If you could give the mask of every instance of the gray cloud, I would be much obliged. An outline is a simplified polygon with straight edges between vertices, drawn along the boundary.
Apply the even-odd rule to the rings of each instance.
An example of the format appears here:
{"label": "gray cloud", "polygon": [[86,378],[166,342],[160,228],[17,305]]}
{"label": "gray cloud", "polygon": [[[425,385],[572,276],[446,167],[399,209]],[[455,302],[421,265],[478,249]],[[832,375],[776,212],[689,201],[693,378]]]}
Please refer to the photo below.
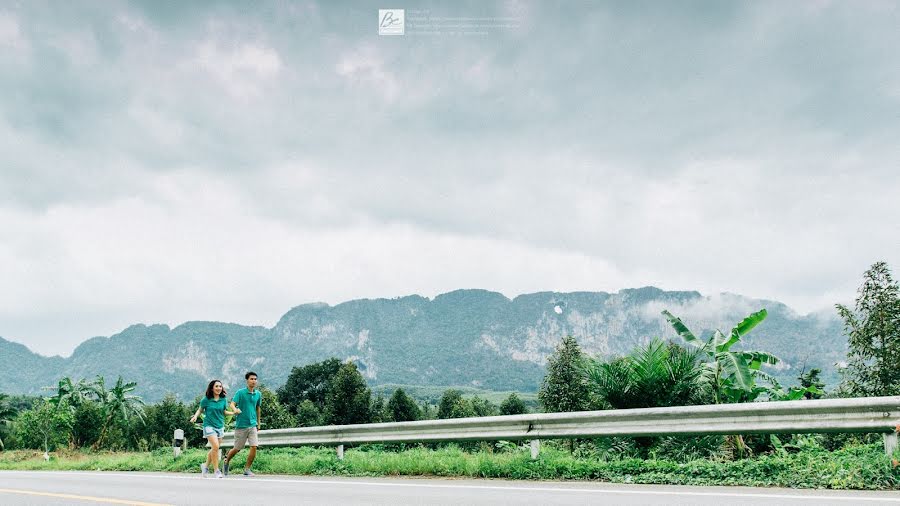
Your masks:
{"label": "gray cloud", "polygon": [[0,8],[0,195],[1,269],[8,286],[0,293],[0,334],[48,351],[66,352],[88,335],[111,332],[124,322],[220,319],[267,325],[296,303],[483,287],[502,291],[607,289],[649,285],[714,293],[729,291],[785,302],[804,312],[851,299],[862,270],[879,258],[900,265],[897,233],[900,88],[898,8],[893,2],[822,2],[790,4],[767,2],[673,4],[570,2],[556,5],[531,2],[424,3],[417,7],[444,16],[517,16],[520,27],[477,36],[379,37],[374,31],[377,3],[266,2],[65,4],[32,2]]}

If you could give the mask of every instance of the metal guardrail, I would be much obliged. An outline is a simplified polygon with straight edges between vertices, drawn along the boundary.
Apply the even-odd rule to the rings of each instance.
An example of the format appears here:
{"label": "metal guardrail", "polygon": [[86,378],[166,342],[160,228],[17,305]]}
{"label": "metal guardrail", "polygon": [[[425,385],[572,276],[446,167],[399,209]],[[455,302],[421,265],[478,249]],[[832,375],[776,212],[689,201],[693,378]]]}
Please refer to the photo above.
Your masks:
{"label": "metal guardrail", "polygon": [[[259,430],[259,446],[292,446],[313,445],[338,446],[338,454],[342,457],[344,444],[508,440],[532,440],[532,456],[536,458],[540,439],[575,438],[609,436],[721,435],[736,434],[859,432],[885,433],[885,450],[890,455],[897,446],[896,428],[900,423],[900,396],[882,397],[791,401],[557,413],[549,413],[384,423]],[[222,447],[233,447],[234,433],[225,433]]]}

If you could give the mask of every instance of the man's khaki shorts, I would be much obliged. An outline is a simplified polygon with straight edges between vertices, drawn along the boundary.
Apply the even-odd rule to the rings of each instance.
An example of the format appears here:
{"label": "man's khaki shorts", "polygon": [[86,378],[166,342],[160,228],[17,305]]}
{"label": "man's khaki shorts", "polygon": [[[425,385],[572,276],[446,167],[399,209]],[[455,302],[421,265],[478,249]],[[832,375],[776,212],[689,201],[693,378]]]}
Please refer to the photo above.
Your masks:
{"label": "man's khaki shorts", "polygon": [[235,429],[234,434],[234,444],[233,448],[236,450],[242,449],[245,445],[249,444],[250,447],[258,447],[258,431],[257,427],[251,427],[249,428],[245,428]]}

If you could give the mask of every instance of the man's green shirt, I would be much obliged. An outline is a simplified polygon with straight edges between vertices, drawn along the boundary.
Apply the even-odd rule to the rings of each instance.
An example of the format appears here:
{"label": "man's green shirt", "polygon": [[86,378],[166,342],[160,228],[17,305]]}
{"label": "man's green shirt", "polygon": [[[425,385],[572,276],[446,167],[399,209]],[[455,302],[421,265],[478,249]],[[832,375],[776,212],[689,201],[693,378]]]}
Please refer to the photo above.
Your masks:
{"label": "man's green shirt", "polygon": [[242,412],[235,417],[235,427],[239,429],[254,427],[258,425],[256,408],[261,405],[261,393],[258,388],[251,394],[246,388],[242,388],[235,393],[232,401]]}

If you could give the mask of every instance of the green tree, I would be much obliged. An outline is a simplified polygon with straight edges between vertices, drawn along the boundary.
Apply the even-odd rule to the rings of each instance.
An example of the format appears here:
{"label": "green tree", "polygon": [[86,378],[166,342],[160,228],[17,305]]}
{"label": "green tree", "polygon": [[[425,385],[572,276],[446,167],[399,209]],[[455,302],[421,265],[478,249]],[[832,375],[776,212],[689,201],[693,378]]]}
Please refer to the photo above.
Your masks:
{"label": "green tree", "polygon": [[387,404],[387,410],[390,420],[398,422],[409,421],[415,421],[421,419],[421,412],[418,406],[413,399],[408,396],[403,389],[397,388],[392,395]]}
{"label": "green tree", "polygon": [[804,398],[809,399],[820,399],[824,394],[825,383],[820,380],[821,369],[817,368],[813,368],[808,371],[802,371],[798,377],[800,384],[806,391],[804,394]]}
{"label": "green tree", "polygon": [[72,440],[75,446],[80,447],[89,447],[98,441],[103,421],[103,415],[102,410],[97,402],[87,401],[80,404],[75,410],[73,414],[73,419]]}
{"label": "green tree", "polygon": [[471,402],[463,398],[459,398],[450,408],[448,418],[466,418],[475,417],[476,414]]}
{"label": "green tree", "polygon": [[261,387],[261,415],[266,429],[290,428],[298,426],[295,416],[284,406],[279,401],[275,392],[265,387]]}
{"label": "green tree", "polygon": [[285,384],[277,390],[279,402],[295,414],[298,412],[299,407],[304,400],[310,400],[320,411],[324,411],[328,396],[332,383],[342,364],[336,357],[324,361],[307,365],[302,367],[293,367],[291,372]]}
{"label": "green tree", "polygon": [[438,415],[438,411],[437,406],[424,401],[419,404],[420,412],[420,420],[431,420],[439,418]]}
{"label": "green tree", "polygon": [[546,412],[567,412],[588,410],[590,401],[590,394],[585,371],[586,360],[575,338],[571,336],[566,336],[548,359],[547,372],[543,379],[538,396]]}
{"label": "green tree", "polygon": [[[80,438],[90,437],[92,432],[99,426],[93,426],[85,425],[93,422],[82,420],[90,416],[94,411],[91,406],[83,407],[92,404],[93,389],[83,378],[74,383],[70,377],[65,377],[59,380],[56,395],[48,400],[58,409],[67,409],[74,415],[74,428],[71,434],[71,443],[76,446],[80,446]],[[82,419],[80,424],[78,414],[80,414]]]}
{"label": "green tree", "polygon": [[326,408],[327,418],[330,424],[340,425],[368,423],[371,416],[371,392],[354,363],[349,361],[340,367],[332,382],[326,401]]}
{"label": "green tree", "polygon": [[387,412],[386,403],[382,394],[378,394],[372,402],[371,406],[370,423],[381,423],[387,421],[389,417]]}
{"label": "green tree", "polygon": [[129,393],[135,390],[137,384],[133,382],[124,382],[123,378],[119,376],[113,388],[106,390],[104,378],[99,376],[94,386],[94,391],[101,400],[101,406],[103,411],[104,419],[99,438],[94,445],[95,449],[108,442],[108,436],[112,428],[117,424],[121,428],[127,428],[129,423],[133,419],[143,420],[144,416],[143,410],[144,402],[140,397]]}
{"label": "green tree", "polygon": [[454,389],[446,389],[443,393],[439,402],[437,415],[438,419],[446,419],[451,418],[451,413],[455,405],[462,401],[463,401],[461,391]]}
{"label": "green tree", "polygon": [[900,290],[885,262],[877,262],[866,271],[853,310],[839,304],[836,308],[844,323],[845,331],[848,336],[848,355],[847,366],[843,371],[844,390],[853,396],[884,396],[900,394]]}
{"label": "green tree", "polygon": [[512,393],[500,404],[500,415],[508,415],[525,414],[528,412],[524,402],[520,399],[516,393]]}
{"label": "green tree", "polygon": [[321,426],[325,424],[325,417],[321,410],[311,401],[307,399],[302,401],[298,407],[296,417],[298,426],[303,427]]}
{"label": "green tree", "polygon": [[454,389],[448,389],[443,394],[440,400],[437,417],[440,419],[460,418],[475,417],[475,412],[470,402],[462,397],[461,391]]}
{"label": "green tree", "polygon": [[42,449],[46,452],[68,445],[74,420],[71,411],[67,409],[58,409],[55,405],[42,400],[31,409],[20,413],[15,422],[16,439],[24,448]]}
{"label": "green tree", "polygon": [[14,396],[9,396],[7,400],[8,404],[17,412],[21,412],[32,408],[41,402],[45,400],[43,397],[31,397],[24,395],[18,395]]}
{"label": "green tree", "polygon": [[185,430],[185,436],[188,440],[188,445],[193,446],[201,443],[202,439],[198,436],[198,432],[188,429],[192,426],[190,419],[192,414],[191,408],[180,401],[173,394],[167,394],[159,403],[145,407],[142,434],[150,448],[157,448],[171,445],[175,429]]}
{"label": "green tree", "polygon": [[5,449],[3,438],[7,429],[17,414],[17,410],[13,407],[9,401],[9,396],[0,392],[0,451]]}
{"label": "green tree", "polygon": [[89,383],[90,392],[94,399],[103,407],[107,400],[109,393],[105,385],[105,378],[98,375],[93,382]]}
{"label": "green tree", "polygon": [[699,359],[702,355],[700,350],[689,351],[675,344],[668,344],[655,338],[645,346],[636,348],[630,355],[607,362],[596,359],[588,359],[588,375],[596,395],[602,406],[617,409],[675,406],[702,404],[711,401],[708,385],[704,374],[707,369]]}
{"label": "green tree", "polygon": [[82,378],[77,382],[73,382],[70,377],[65,377],[58,381],[57,395],[50,399],[51,403],[57,406],[68,406],[73,412],[82,404],[90,401],[94,392],[90,385]]}
{"label": "green tree", "polygon": [[499,413],[498,407],[487,399],[483,399],[476,395],[470,400],[475,416],[481,417],[494,416]]}

